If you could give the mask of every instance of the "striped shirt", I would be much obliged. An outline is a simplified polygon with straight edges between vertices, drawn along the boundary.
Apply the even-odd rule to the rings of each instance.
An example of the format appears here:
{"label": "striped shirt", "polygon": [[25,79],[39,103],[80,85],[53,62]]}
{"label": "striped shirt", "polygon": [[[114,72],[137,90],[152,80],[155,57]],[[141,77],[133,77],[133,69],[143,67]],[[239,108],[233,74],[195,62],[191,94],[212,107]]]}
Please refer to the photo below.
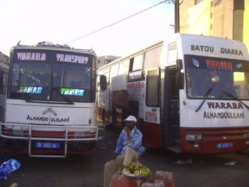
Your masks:
{"label": "striped shirt", "polygon": [[138,154],[140,157],[143,154],[144,150],[144,148],[142,146],[142,134],[135,126],[130,133],[131,140],[127,140],[127,134],[125,130],[122,130],[120,134],[118,139],[117,144],[115,151],[115,153],[122,154],[123,154],[127,146],[135,150]]}

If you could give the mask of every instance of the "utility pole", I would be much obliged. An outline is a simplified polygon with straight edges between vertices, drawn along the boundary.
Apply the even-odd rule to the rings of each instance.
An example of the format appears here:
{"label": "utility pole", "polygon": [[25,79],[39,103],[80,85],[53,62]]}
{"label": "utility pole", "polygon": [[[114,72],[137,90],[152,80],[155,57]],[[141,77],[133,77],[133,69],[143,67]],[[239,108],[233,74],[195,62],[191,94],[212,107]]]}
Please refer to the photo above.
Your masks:
{"label": "utility pole", "polygon": [[180,12],[179,14],[180,10],[179,12],[180,6],[181,3],[184,1],[182,0],[182,2],[180,3],[179,4],[179,0],[171,0],[171,2],[173,2],[175,6],[175,25],[174,23],[175,29],[175,33],[180,33]]}
{"label": "utility pole", "polygon": [[175,0],[173,1],[175,5],[175,33],[180,33],[180,23],[179,18],[180,20],[179,13],[179,7],[180,3],[179,5],[179,0]]}

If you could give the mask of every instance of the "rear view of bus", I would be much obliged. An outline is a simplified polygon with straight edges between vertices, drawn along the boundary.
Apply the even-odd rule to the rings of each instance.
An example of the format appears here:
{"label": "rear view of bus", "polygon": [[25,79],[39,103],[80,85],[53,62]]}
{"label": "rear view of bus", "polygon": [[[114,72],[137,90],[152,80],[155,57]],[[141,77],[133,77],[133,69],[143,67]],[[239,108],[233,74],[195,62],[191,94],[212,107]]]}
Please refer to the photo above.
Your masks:
{"label": "rear view of bus", "polygon": [[55,45],[47,42],[42,42],[35,46],[25,46],[19,45],[12,48],[10,54],[10,62],[8,87],[6,103],[5,123],[1,124],[1,133],[3,148],[4,152],[10,152],[27,153],[31,156],[36,157],[65,157],[69,154],[82,154],[89,153],[95,150],[95,145],[98,135],[98,129],[96,125],[95,107],[96,57],[95,53],[91,50],[73,49],[68,46]]}

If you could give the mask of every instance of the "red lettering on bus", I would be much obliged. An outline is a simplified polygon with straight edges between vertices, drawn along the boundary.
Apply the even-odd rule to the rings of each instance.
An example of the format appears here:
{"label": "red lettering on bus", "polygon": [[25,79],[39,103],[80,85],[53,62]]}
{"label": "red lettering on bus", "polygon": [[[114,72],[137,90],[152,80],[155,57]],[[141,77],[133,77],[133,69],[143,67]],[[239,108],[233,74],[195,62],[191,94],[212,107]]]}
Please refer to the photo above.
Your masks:
{"label": "red lettering on bus", "polygon": [[230,62],[224,61],[210,60],[206,60],[206,63],[208,67],[215,68],[230,69],[232,69],[232,63]]}
{"label": "red lettering on bus", "polygon": [[136,82],[138,83],[133,83],[127,84],[127,89],[139,89],[144,88],[144,82]]}

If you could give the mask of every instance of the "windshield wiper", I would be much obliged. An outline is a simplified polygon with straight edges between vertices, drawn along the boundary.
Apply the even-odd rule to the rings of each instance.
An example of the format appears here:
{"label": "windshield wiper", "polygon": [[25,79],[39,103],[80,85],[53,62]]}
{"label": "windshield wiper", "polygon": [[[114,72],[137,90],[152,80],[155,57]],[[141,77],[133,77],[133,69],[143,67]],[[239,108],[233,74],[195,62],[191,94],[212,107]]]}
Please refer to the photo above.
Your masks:
{"label": "windshield wiper", "polygon": [[74,102],[73,102],[68,98],[61,94],[59,90],[57,88],[53,87],[52,89],[65,101],[69,104],[74,104]]}
{"label": "windshield wiper", "polygon": [[223,93],[230,97],[231,97],[236,100],[243,104],[248,110],[249,108],[249,106],[245,104],[242,100],[227,92],[221,89],[220,89]]}
{"label": "windshield wiper", "polygon": [[201,104],[199,106],[195,111],[196,112],[198,112],[201,108],[206,100],[208,95],[210,94],[216,84],[216,82],[214,83],[213,84],[207,91],[205,95],[205,97]]}
{"label": "windshield wiper", "polygon": [[31,98],[29,94],[27,93],[23,93],[24,97],[26,102],[30,102]]}

